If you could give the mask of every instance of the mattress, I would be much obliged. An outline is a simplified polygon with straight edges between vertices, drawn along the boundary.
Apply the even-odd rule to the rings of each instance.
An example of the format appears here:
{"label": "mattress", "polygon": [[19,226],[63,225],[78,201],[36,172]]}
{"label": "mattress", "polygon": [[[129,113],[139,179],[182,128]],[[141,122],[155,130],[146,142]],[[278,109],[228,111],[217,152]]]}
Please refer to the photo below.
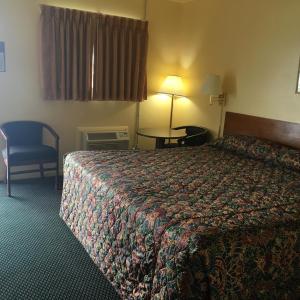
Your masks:
{"label": "mattress", "polygon": [[248,299],[252,298],[277,299],[296,299],[299,292],[299,259],[300,239],[299,220],[300,172],[265,161],[243,156],[228,150],[207,146],[151,151],[121,151],[73,152],[66,157],[64,167],[64,182],[60,215],[98,267],[113,285],[123,299]]}

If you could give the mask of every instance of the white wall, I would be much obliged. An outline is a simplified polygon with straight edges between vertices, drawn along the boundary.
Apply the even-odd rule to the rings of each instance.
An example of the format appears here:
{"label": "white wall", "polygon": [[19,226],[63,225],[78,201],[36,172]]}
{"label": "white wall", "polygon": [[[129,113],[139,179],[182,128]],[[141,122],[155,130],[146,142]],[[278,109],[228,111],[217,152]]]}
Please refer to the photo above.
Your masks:
{"label": "white wall", "polygon": [[300,122],[300,96],[295,94],[297,74],[300,54],[300,40],[299,36],[300,20],[300,0],[262,0],[258,1],[240,0],[200,0],[187,3],[183,8],[182,39],[183,45],[180,62],[181,71],[188,77],[192,87],[192,99],[197,107],[191,117],[209,127],[216,133],[218,127],[219,109],[218,105],[209,106],[208,97],[201,94],[200,88],[206,73],[216,73],[224,76],[224,89],[228,96],[227,110],[235,112],[295,122]]}

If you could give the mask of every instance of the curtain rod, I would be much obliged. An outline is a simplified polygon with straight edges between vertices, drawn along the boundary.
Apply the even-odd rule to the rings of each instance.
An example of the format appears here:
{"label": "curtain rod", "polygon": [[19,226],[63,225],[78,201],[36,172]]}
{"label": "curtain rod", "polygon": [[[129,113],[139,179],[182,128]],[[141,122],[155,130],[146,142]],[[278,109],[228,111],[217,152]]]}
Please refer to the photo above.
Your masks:
{"label": "curtain rod", "polygon": [[[137,133],[140,127],[140,103],[139,101],[136,105],[135,118],[134,130],[134,134],[133,149],[137,150],[138,148],[138,137]],[[148,4],[148,0],[144,0],[144,12],[143,21],[147,21]]]}
{"label": "curtain rod", "polygon": [[55,5],[39,4],[40,8],[40,13],[41,11],[41,7],[44,6],[56,8],[65,9],[75,10],[80,11],[92,13],[106,15],[110,16],[114,16],[126,18],[136,20],[146,21],[147,15],[147,4],[148,0],[145,0],[144,14],[143,15],[141,18],[137,18],[125,16],[119,15],[113,15],[108,13],[104,13],[100,11],[89,10],[74,8],[58,6]]}
{"label": "curtain rod", "polygon": [[146,21],[147,19],[147,12],[148,4],[148,0],[145,0],[144,5],[144,15],[143,20]]}

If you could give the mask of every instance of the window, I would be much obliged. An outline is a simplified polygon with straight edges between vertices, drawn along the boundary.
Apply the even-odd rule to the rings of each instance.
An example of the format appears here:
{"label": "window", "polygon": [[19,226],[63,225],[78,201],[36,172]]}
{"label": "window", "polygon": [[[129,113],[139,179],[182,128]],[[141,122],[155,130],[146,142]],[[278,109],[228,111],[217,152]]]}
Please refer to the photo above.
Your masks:
{"label": "window", "polygon": [[113,100],[142,101],[147,95],[146,73],[148,38],[148,23],[144,21],[101,14],[42,5],[41,26],[42,46],[43,87],[45,99],[52,100],[79,100],[83,101],[96,100]]}

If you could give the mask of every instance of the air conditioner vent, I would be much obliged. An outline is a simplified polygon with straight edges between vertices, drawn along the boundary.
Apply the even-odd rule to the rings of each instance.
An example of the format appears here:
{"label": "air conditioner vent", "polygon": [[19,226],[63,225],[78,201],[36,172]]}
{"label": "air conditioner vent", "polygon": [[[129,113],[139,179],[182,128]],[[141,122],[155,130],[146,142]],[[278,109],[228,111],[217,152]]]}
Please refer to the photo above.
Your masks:
{"label": "air conditioner vent", "polygon": [[98,140],[112,140],[117,139],[117,133],[115,132],[107,132],[103,133],[87,133],[88,137],[87,137],[89,141]]}
{"label": "air conditioner vent", "polygon": [[103,150],[125,150],[129,148],[129,146],[128,141],[110,142],[104,142],[104,141],[100,143],[89,143],[88,145],[88,149],[86,149],[92,151]]}
{"label": "air conditioner vent", "polygon": [[129,136],[128,127],[123,127],[120,126],[116,127],[82,127],[78,128],[79,132],[80,132],[81,146],[80,148],[84,150],[90,150],[94,151],[101,150],[122,150],[129,149]]}

